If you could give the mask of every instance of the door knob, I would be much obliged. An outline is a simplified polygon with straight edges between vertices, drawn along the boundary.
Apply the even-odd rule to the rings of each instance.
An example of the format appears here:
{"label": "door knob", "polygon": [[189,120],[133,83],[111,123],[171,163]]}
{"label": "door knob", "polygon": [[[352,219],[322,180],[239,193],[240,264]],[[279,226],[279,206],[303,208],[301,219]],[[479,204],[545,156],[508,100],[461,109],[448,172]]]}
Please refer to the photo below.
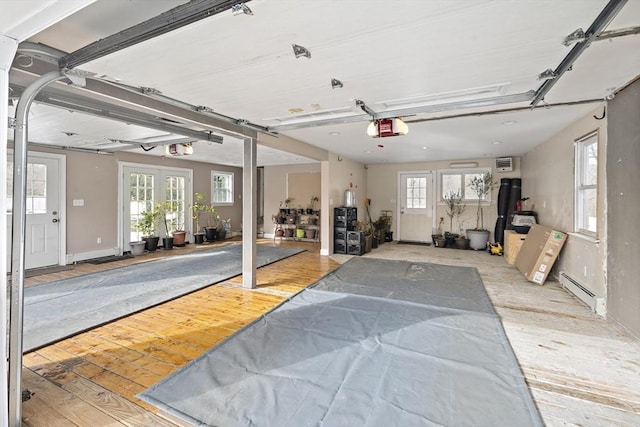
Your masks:
{"label": "door knob", "polygon": [[54,218],[53,217],[52,222],[55,223],[59,222],[59,219],[58,218]]}

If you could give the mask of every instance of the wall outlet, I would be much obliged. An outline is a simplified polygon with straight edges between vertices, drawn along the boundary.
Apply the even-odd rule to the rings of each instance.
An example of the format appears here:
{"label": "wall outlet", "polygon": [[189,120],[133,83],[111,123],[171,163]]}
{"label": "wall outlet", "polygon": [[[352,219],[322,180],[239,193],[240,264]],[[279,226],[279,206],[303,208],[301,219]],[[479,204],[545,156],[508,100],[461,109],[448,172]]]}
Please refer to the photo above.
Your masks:
{"label": "wall outlet", "polygon": [[97,239],[97,244],[101,244],[102,240],[101,237],[97,237],[96,241]]}

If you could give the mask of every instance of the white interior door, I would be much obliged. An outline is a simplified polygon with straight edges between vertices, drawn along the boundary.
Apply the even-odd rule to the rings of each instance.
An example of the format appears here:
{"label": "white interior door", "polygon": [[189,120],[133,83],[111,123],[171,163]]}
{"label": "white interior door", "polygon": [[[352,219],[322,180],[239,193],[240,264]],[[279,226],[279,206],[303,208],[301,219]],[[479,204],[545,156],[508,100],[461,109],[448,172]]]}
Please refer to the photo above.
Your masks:
{"label": "white interior door", "polygon": [[[63,233],[63,214],[61,210],[64,205],[63,196],[61,190],[64,179],[63,171],[64,157],[60,156],[41,153],[29,153],[27,168],[26,206],[25,255],[25,268],[30,269],[61,264],[61,254],[64,246],[61,237]],[[8,166],[8,206],[12,205],[13,183],[13,163],[10,159]],[[12,216],[8,217],[8,235],[11,236]],[[10,263],[10,249],[7,252]],[[8,246],[12,244],[9,239]]]}
{"label": "white interior door", "polygon": [[429,242],[431,239],[433,219],[432,197],[433,191],[433,184],[432,173],[428,172],[401,172],[399,175],[399,192],[400,196],[399,207],[400,212],[398,226],[398,240],[406,241],[425,242]]}

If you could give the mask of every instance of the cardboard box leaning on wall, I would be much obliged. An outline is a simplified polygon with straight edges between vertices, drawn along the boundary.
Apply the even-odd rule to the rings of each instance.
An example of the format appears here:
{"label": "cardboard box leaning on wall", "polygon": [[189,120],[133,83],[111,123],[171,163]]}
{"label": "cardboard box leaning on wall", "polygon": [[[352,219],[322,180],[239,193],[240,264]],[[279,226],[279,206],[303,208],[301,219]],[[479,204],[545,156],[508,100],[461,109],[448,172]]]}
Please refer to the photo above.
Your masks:
{"label": "cardboard box leaning on wall", "polygon": [[533,224],[517,256],[515,262],[516,266],[528,280],[539,285],[543,285],[565,242],[568,234],[539,224]]}

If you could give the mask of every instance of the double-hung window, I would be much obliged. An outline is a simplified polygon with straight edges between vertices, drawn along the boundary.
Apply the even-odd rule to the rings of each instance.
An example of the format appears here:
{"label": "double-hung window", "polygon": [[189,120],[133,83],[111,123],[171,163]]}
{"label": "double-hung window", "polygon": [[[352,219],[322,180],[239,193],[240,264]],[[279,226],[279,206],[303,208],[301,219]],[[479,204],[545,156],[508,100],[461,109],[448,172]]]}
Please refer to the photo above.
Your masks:
{"label": "double-hung window", "polygon": [[[487,172],[491,172],[491,168],[473,168],[475,169],[453,170],[439,170],[439,199],[441,203],[445,195],[450,194],[459,194],[465,203],[473,202],[478,203],[478,196],[471,188],[471,182],[473,178],[482,178]],[[481,200],[487,203],[491,201],[491,194],[490,192]]]}
{"label": "double-hung window", "polygon": [[598,137],[597,133],[592,133],[576,141],[575,146],[575,203],[574,211],[575,231],[579,233],[594,237],[597,237],[597,212],[598,154]]}
{"label": "double-hung window", "polygon": [[212,181],[211,193],[212,195],[212,203],[215,205],[233,205],[234,199],[233,195],[234,191],[233,187],[234,183],[234,176],[233,172],[228,172],[212,171],[211,177]]}

